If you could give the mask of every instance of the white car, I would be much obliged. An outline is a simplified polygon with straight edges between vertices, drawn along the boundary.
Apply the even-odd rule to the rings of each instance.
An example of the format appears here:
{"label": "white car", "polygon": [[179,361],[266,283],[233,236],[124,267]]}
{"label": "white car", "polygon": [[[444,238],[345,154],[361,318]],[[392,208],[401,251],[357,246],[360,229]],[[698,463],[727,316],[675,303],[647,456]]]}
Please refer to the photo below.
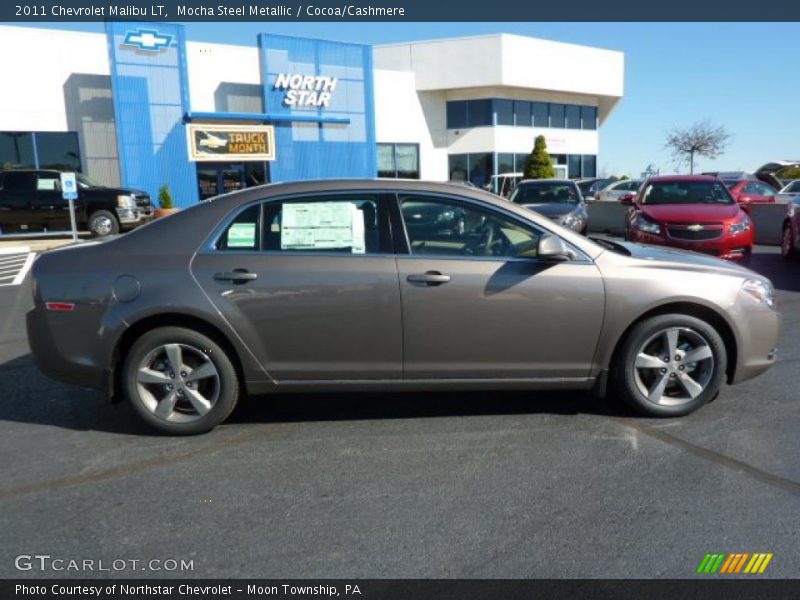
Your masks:
{"label": "white car", "polygon": [[798,179],[787,183],[775,196],[775,202],[779,204],[787,204],[793,200],[800,197],[800,179]]}
{"label": "white car", "polygon": [[612,183],[599,192],[595,197],[595,201],[615,202],[619,201],[619,198],[625,195],[637,192],[642,183],[642,180],[620,180]]}

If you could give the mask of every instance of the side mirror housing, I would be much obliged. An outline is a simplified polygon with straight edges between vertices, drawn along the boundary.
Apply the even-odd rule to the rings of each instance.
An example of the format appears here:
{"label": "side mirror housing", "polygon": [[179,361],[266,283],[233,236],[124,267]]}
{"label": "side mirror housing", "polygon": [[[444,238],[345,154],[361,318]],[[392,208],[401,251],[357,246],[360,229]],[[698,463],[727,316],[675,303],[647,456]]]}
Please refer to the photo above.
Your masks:
{"label": "side mirror housing", "polygon": [[634,204],[635,196],[635,194],[631,193],[621,196],[619,199],[620,204],[629,206]]}
{"label": "side mirror housing", "polygon": [[574,258],[574,254],[564,243],[560,237],[552,234],[543,234],[539,240],[537,250],[537,258],[545,260],[563,261]]}
{"label": "side mirror housing", "polygon": [[748,195],[740,195],[738,198],[738,202],[743,203],[751,203],[752,201],[752,197]]}

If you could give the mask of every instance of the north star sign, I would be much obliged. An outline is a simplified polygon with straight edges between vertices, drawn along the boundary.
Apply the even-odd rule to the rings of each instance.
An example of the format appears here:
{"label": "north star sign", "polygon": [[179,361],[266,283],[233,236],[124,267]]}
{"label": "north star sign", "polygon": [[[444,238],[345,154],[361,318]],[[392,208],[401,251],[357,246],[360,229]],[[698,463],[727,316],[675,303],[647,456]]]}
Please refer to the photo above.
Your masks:
{"label": "north star sign", "polygon": [[304,75],[299,74],[280,73],[276,77],[273,88],[285,91],[283,102],[287,106],[302,106],[327,108],[338,83],[338,78],[334,77]]}

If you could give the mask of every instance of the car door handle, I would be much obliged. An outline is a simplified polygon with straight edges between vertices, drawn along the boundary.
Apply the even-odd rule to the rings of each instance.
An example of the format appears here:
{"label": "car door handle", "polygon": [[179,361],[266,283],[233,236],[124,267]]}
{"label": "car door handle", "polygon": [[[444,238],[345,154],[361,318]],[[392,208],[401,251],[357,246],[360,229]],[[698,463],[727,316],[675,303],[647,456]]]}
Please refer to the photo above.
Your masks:
{"label": "car door handle", "polygon": [[245,282],[255,280],[259,276],[255,273],[252,273],[245,270],[235,270],[230,272],[221,272],[214,274],[213,278],[218,281]]}
{"label": "car door handle", "polygon": [[407,276],[407,281],[411,283],[421,283],[430,286],[435,286],[450,282],[450,276],[441,273],[437,271],[429,271],[419,274],[411,274]]}

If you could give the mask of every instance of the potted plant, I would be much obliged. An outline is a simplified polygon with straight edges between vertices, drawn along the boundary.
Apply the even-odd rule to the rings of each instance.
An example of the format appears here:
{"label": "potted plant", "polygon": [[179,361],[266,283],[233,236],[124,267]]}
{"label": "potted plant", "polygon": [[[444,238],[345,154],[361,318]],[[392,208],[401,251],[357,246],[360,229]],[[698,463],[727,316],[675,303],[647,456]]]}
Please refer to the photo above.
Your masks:
{"label": "potted plant", "polygon": [[179,209],[174,207],[172,198],[168,184],[163,184],[159,190],[158,199],[160,208],[155,209],[154,216],[156,218],[168,215],[178,211]]}

